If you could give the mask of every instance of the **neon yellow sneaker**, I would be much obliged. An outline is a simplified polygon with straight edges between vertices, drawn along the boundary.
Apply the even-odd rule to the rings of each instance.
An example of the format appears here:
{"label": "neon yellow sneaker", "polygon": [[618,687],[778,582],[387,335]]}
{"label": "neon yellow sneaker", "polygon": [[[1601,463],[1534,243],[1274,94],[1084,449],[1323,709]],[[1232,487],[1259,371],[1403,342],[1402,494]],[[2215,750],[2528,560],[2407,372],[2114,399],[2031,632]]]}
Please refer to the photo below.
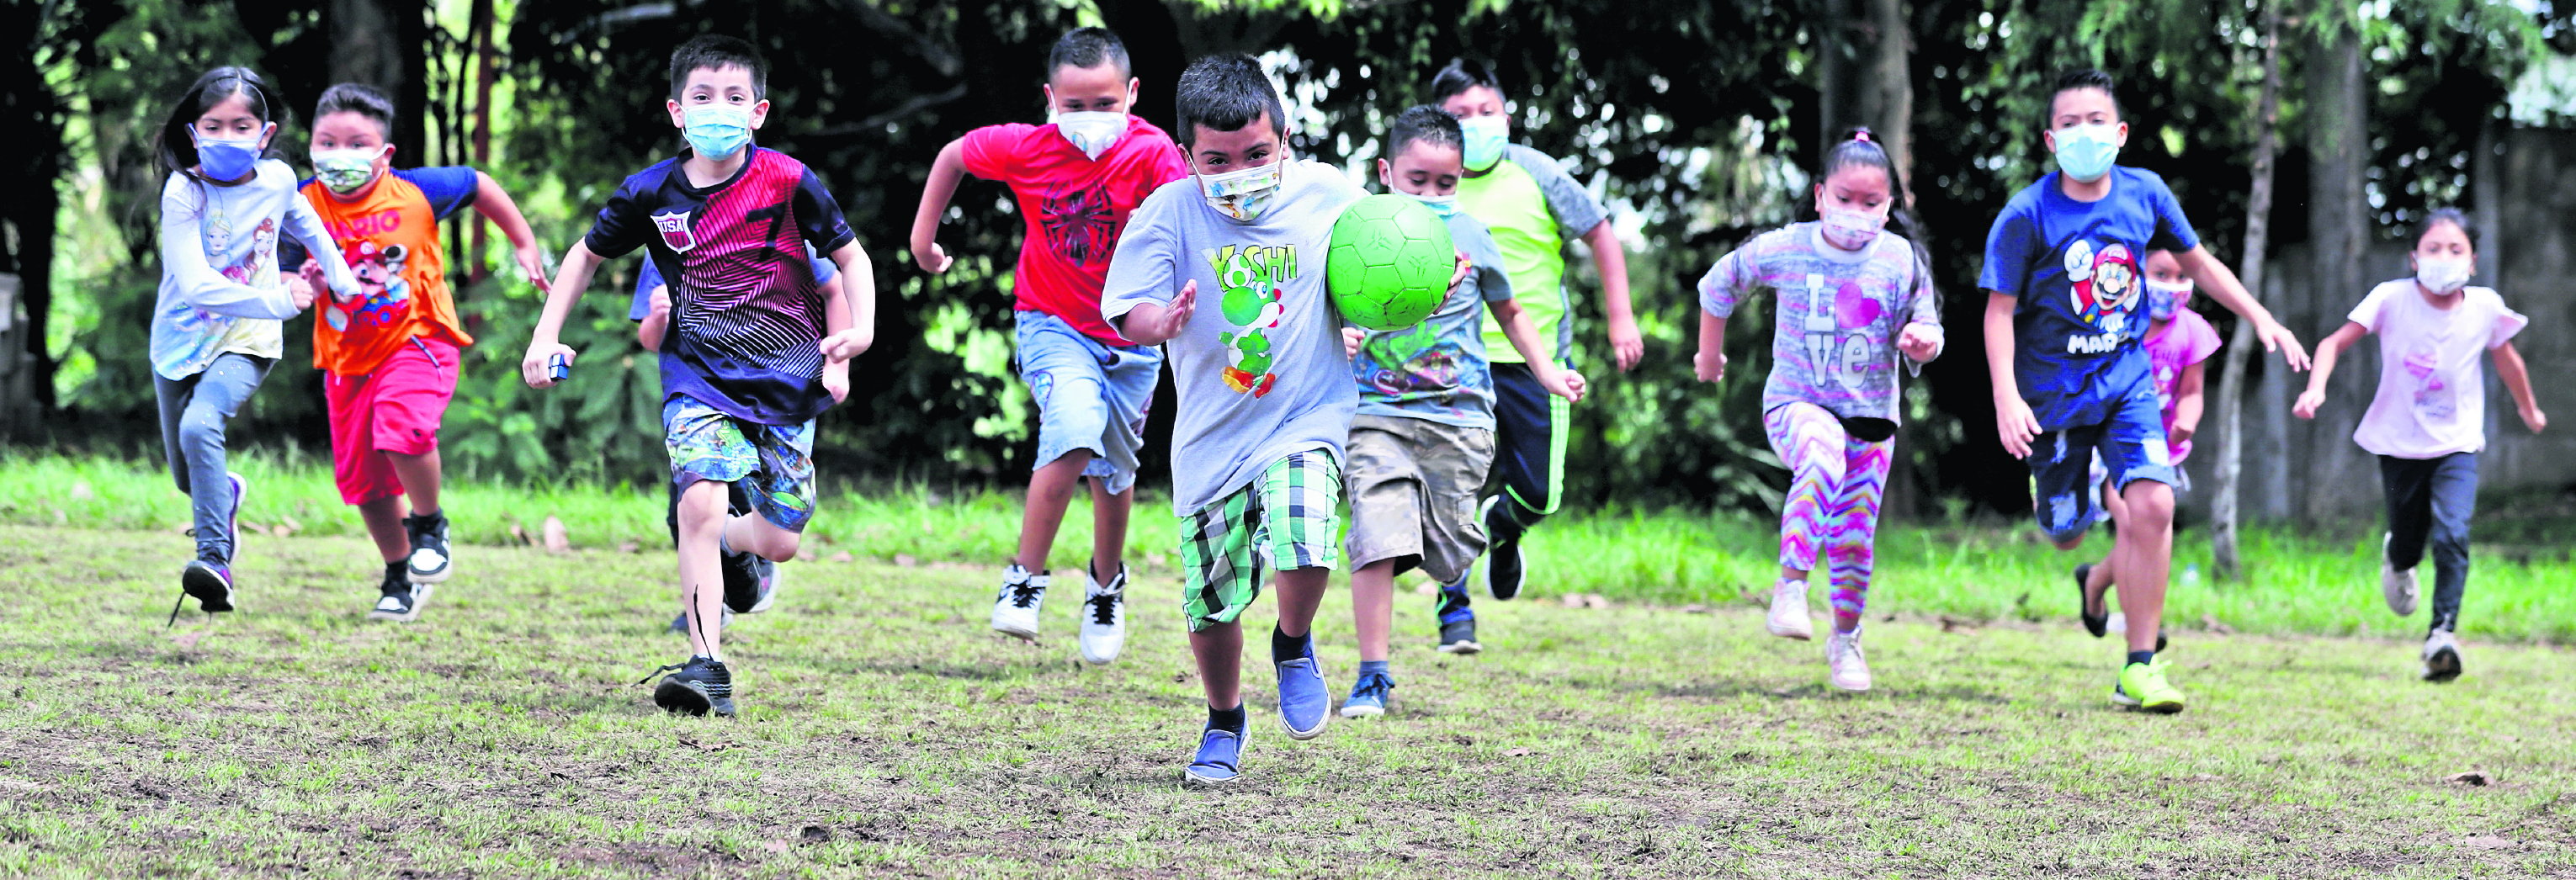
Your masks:
{"label": "neon yellow sneaker", "polygon": [[2161,660],[2149,664],[2130,663],[2123,668],[2112,696],[2113,703],[2161,714],[2179,713],[2185,706],[2185,697],[2166,680],[2166,671],[2171,664]]}

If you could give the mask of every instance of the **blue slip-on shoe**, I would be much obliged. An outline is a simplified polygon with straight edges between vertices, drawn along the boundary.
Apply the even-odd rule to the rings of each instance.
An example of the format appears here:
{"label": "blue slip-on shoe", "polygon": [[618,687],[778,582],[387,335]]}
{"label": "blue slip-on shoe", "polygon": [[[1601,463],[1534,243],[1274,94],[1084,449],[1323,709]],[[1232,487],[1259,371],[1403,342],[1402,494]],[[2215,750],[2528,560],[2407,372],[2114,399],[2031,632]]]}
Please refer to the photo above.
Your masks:
{"label": "blue slip-on shoe", "polygon": [[1280,716],[1286,732],[1293,740],[1309,740],[1319,736],[1325,728],[1331,714],[1330,689],[1320,671],[1310,647],[1306,656],[1277,664]]}
{"label": "blue slip-on shoe", "polygon": [[1395,683],[1391,676],[1383,673],[1362,673],[1353,690],[1340,709],[1339,714],[1347,719],[1383,715]]}
{"label": "blue slip-on shoe", "polygon": [[1240,776],[1240,756],[1244,735],[1226,730],[1210,728],[1203,731],[1201,744],[1191,764],[1185,768],[1183,783],[1213,785],[1230,783]]}

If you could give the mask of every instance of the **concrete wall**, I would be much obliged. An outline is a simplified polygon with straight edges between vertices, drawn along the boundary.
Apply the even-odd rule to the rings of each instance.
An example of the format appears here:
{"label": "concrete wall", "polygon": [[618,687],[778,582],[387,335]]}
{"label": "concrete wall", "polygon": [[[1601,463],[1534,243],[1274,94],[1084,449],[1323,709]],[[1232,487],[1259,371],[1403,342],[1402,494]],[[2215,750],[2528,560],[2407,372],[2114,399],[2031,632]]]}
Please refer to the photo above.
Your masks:
{"label": "concrete wall", "polygon": [[[2480,466],[2482,490],[2576,489],[2576,283],[2576,131],[2516,129],[2500,133],[2474,167],[2480,273],[2472,283],[2496,287],[2509,305],[2532,320],[2514,343],[2527,362],[2539,405],[2554,421],[2549,433],[2535,437],[2519,422],[2512,401],[2488,364],[2486,413],[2489,444]],[[2294,418],[2288,409],[2307,379],[2282,367],[2277,355],[2263,355],[2247,400],[2243,509],[2250,518],[2312,522],[2378,518],[2382,503],[2375,459],[2350,442],[2352,432],[2375,390],[2379,364],[2374,336],[2349,351],[2329,384],[2327,402],[2313,423]],[[2309,282],[2311,255],[2303,245],[2276,250],[2264,299],[2308,345],[2339,327],[2368,289],[2317,291]],[[2219,442],[2214,404],[2186,471],[2196,489],[2182,500],[2192,515],[2207,516]],[[2362,258],[2365,278],[2384,280],[2409,277],[2403,242],[2375,242]]]}

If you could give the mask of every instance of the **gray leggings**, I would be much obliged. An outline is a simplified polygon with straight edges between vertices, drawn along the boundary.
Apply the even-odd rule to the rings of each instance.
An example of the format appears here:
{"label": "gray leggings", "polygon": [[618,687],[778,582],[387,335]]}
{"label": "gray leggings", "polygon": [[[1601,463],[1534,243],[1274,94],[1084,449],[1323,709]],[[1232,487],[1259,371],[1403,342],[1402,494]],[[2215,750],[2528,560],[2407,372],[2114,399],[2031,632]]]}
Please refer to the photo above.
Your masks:
{"label": "gray leggings", "polygon": [[190,495],[199,558],[228,563],[233,556],[232,523],[237,502],[226,472],[225,425],[257,388],[276,360],[224,352],[198,374],[176,380],[154,375],[161,427],[172,475],[179,490]]}

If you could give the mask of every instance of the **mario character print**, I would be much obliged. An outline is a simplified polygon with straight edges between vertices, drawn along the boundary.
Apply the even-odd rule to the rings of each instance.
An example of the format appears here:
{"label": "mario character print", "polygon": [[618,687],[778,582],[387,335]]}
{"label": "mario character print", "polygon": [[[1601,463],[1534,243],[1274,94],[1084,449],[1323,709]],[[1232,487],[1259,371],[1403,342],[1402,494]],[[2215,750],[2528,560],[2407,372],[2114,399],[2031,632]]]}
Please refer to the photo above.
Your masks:
{"label": "mario character print", "polygon": [[2070,282],[2071,306],[2078,319],[2108,334],[2123,334],[2126,330],[2129,317],[2136,310],[2142,285],[2136,259],[2125,244],[2113,242],[2096,252],[2089,241],[2080,239],[2069,246],[2065,256],[2065,266]]}

